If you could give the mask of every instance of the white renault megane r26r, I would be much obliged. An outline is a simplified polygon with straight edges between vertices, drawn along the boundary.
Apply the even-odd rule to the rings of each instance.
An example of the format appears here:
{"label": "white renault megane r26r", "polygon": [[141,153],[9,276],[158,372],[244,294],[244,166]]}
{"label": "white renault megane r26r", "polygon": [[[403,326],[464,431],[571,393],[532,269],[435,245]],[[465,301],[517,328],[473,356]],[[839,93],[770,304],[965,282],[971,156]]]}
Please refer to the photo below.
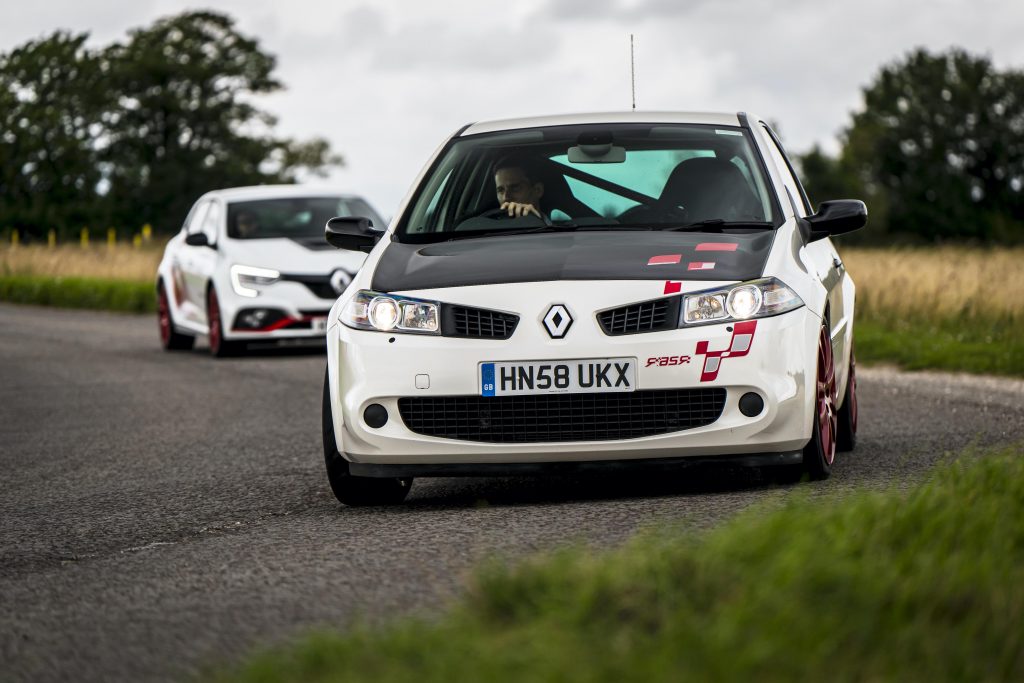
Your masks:
{"label": "white renault megane r26r", "polygon": [[338,217],[327,223],[327,241],[348,250],[371,250],[364,266],[329,313],[327,336],[328,365],[323,397],[323,438],[328,477],[337,499],[350,505],[403,501],[415,476],[505,474],[648,465],[670,468],[702,458],[778,466],[786,476],[829,477],[836,451],[852,449],[858,424],[853,349],[854,285],[829,237],[864,226],[867,208],[857,200],[824,201],[815,212],[778,139],[763,121],[748,114],[632,113],[499,121],[469,125],[452,136],[429,162],[389,230],[381,235],[358,217]]}
{"label": "white renault megane r26r", "polygon": [[158,318],[162,345],[169,350],[192,348],[196,335],[208,335],[210,351],[218,357],[239,351],[248,342],[293,339],[324,339],[329,307],[345,289],[365,258],[362,252],[339,252],[324,241],[323,224],[333,216],[361,216],[383,229],[384,223],[362,198],[306,187],[285,185],[225,189],[207,193],[194,204],[180,232],[168,242],[157,275]]}

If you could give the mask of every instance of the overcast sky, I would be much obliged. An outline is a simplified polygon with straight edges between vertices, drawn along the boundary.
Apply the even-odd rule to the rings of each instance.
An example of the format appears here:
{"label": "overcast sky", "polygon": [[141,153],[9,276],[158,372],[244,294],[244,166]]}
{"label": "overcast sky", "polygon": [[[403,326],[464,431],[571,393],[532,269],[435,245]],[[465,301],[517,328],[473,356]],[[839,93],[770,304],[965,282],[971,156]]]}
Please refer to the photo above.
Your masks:
{"label": "overcast sky", "polygon": [[1024,68],[1024,0],[522,0],[450,0],[443,2],[388,0],[213,0],[200,4],[162,0],[1,0],[0,51],[61,29],[89,33],[97,46],[125,38],[128,29],[147,26],[160,17],[192,9],[215,9],[235,17],[239,31],[259,38],[262,48],[278,57],[277,75],[287,89],[261,99],[259,104],[279,117],[278,133],[296,137],[324,136],[346,157],[347,166],[328,179],[338,189],[365,195],[387,216],[392,215],[430,153],[453,131],[471,121],[537,114],[630,109],[629,34],[635,35],[637,109],[701,111],[750,111],[777,122],[790,152],[803,152],[817,141],[830,151],[837,150],[836,136],[861,104],[860,90],[880,68],[918,45],[937,51],[956,45],[992,58],[999,68]]}

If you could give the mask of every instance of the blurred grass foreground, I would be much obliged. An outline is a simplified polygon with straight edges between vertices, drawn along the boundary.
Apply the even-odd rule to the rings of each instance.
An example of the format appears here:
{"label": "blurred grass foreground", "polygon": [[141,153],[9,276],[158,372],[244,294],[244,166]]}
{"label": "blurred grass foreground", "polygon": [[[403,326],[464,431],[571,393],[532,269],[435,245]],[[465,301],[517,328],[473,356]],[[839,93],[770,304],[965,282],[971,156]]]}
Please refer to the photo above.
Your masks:
{"label": "blurred grass foreground", "polygon": [[[839,247],[846,266],[857,285],[856,344],[860,362],[892,362],[911,369],[929,368],[1024,376],[1024,248],[976,248],[946,247],[889,249]],[[141,312],[155,310],[153,282],[164,245],[153,243],[140,247],[121,242],[91,246],[6,245],[0,248],[0,301]]]}
{"label": "blurred grass foreground", "polygon": [[476,572],[467,595],[436,621],[407,619],[377,628],[358,626],[344,633],[320,632],[289,647],[259,654],[238,669],[213,676],[218,681],[334,681],[645,681],[1024,680],[1024,450],[1018,445],[1001,453],[967,457],[945,464],[911,490],[861,491],[829,497],[796,491],[779,507],[766,502],[717,529],[700,535],[669,527],[647,532],[615,551],[603,552],[576,547],[511,565],[494,561]]}

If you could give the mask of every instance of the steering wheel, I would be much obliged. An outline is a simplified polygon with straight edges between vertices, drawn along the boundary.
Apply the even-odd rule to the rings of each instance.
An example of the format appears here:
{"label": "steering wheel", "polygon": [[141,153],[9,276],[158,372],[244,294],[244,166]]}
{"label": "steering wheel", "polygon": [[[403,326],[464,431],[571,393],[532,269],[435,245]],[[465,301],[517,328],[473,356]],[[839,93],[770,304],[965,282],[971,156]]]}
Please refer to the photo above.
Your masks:
{"label": "steering wheel", "polygon": [[666,204],[652,203],[654,204],[642,204],[628,209],[618,216],[619,222],[623,224],[634,223],[675,223],[688,221],[688,213],[685,208]]}
{"label": "steering wheel", "polygon": [[531,225],[534,223],[540,223],[545,226],[551,227],[551,221],[543,214],[539,217],[533,214],[528,214],[524,216],[510,216],[507,210],[499,207],[485,212],[479,215],[478,218],[500,221],[504,220],[513,221],[530,221],[524,225]]}

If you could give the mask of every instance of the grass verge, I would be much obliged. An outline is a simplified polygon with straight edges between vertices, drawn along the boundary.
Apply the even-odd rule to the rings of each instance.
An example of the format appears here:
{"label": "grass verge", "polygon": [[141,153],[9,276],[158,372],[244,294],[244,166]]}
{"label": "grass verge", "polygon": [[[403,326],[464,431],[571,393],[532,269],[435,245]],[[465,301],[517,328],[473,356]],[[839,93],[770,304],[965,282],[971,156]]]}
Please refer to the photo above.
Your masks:
{"label": "grass verge", "polygon": [[36,275],[0,275],[0,301],[71,308],[96,309],[138,313],[155,312],[155,290],[152,282],[145,282],[83,277],[67,277]]}
{"label": "grass verge", "polygon": [[1023,321],[970,319],[956,320],[933,320],[863,315],[858,317],[855,326],[857,361],[865,363],[880,362],[897,364],[909,370],[932,369],[1024,377],[1024,326]]}
{"label": "grass verge", "polygon": [[580,547],[533,558],[510,568],[495,562],[479,570],[462,602],[435,622],[405,620],[383,628],[358,627],[343,634],[319,633],[292,647],[261,654],[241,668],[216,675],[213,680],[268,681],[488,681],[831,680],[1024,680],[1024,493],[1024,449],[1018,446],[993,455],[948,463],[908,491],[856,492],[838,499],[797,493],[781,509],[757,508],[702,536],[671,529],[641,535],[618,551],[598,553]]}

